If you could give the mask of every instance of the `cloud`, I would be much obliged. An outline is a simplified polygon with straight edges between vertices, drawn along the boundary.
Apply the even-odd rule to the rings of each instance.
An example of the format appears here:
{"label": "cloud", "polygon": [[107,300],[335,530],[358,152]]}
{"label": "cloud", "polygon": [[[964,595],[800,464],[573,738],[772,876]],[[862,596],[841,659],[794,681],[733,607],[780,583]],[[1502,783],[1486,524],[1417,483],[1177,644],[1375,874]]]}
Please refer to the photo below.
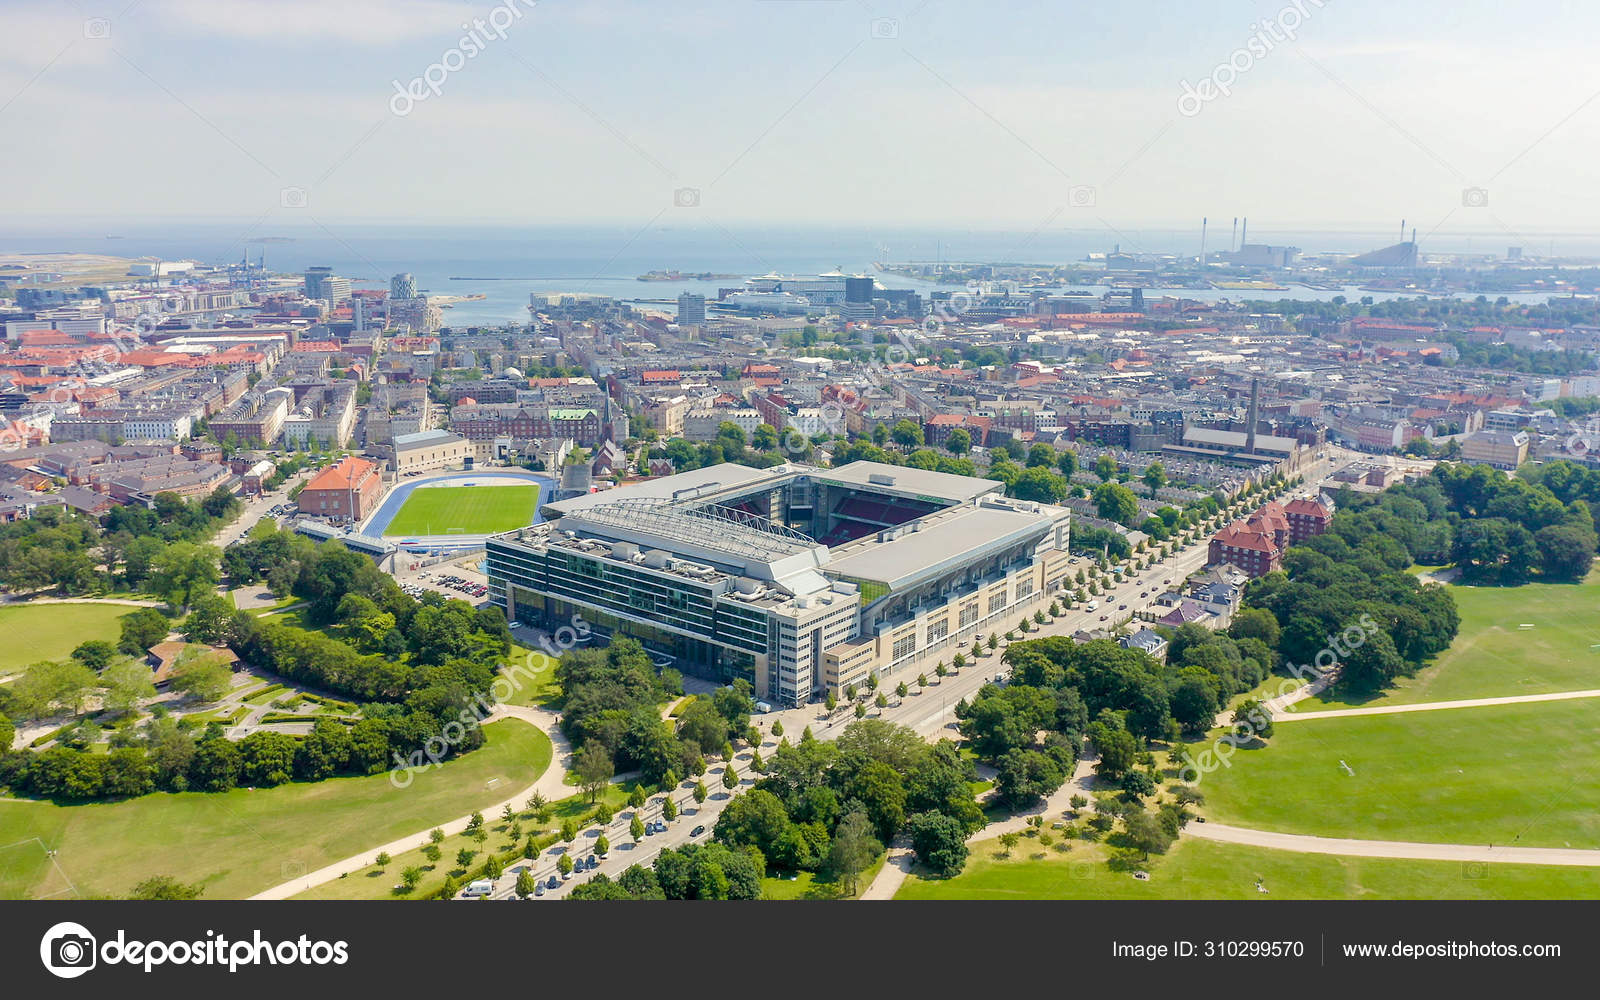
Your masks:
{"label": "cloud", "polygon": [[[164,29],[236,39],[267,41],[320,39],[344,45],[378,46],[432,36],[454,38],[461,24],[495,6],[493,2],[468,3],[463,0],[341,0],[335,5],[322,0],[146,0],[133,16],[150,19]],[[514,0],[526,10],[533,6],[530,0]]]}

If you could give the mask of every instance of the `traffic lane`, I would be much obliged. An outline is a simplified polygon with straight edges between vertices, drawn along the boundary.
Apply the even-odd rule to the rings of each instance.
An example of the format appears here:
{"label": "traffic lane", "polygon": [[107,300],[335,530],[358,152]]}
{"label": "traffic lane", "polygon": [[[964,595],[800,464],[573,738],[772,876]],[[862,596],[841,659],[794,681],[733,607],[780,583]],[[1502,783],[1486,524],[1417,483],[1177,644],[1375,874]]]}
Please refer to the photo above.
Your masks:
{"label": "traffic lane", "polygon": [[[756,780],[748,771],[749,751],[735,756],[735,767],[741,771],[738,791],[731,792],[721,786],[722,766],[711,767],[700,780],[706,780],[709,794],[705,803],[694,803],[691,782],[685,782],[673,794],[679,810],[675,819],[666,822],[660,797],[653,798],[636,811],[644,823],[663,819],[669,827],[665,833],[648,834],[635,844],[630,829],[635,810],[631,808],[620,811],[608,826],[583,829],[571,845],[557,843],[533,862],[535,879],[545,883],[554,875],[558,886],[530,899],[565,897],[571,888],[601,873],[615,880],[632,864],[650,866],[663,849],[675,849],[691,842],[709,842],[716,819],[737,792],[748,789]],[[575,861],[597,855],[593,847],[602,833],[608,838],[609,851],[596,868],[561,879],[558,867],[561,855],[570,854]],[[515,895],[516,871],[528,862],[522,859],[508,866],[506,874],[496,881],[490,899],[506,899]],[[704,826],[701,836],[692,836],[694,829]]]}

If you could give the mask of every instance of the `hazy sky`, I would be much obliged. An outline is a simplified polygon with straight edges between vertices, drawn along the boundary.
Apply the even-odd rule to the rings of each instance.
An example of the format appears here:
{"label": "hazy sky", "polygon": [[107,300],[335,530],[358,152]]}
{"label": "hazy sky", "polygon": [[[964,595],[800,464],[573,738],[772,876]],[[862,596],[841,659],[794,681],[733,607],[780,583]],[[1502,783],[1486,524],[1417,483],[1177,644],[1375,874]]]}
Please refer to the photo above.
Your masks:
{"label": "hazy sky", "polygon": [[[649,221],[695,210],[725,226],[754,221],[1067,228],[1221,221],[1243,214],[1269,228],[1386,226],[1512,234],[1599,229],[1600,64],[1591,53],[1600,4],[1356,0],[1100,4],[958,0],[725,0],[719,3],[514,1],[502,11],[482,0],[6,0],[0,3],[0,173],[11,213],[351,220]],[[1179,99],[1214,73],[1232,92]],[[466,45],[463,22],[505,23],[502,39],[489,27]],[[697,189],[699,206],[675,206],[677,189]],[[1293,26],[1297,40],[1248,43]]]}

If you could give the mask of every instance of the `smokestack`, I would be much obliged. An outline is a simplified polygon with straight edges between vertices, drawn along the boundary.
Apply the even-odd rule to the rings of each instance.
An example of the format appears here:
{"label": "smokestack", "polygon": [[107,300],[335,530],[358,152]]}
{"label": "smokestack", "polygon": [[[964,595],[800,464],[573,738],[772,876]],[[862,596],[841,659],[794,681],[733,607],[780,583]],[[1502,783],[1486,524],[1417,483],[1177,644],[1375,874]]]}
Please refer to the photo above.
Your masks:
{"label": "smokestack", "polygon": [[1239,220],[1237,216],[1233,218],[1232,232],[1230,238],[1230,252],[1236,251],[1236,244],[1238,233],[1238,228]]}
{"label": "smokestack", "polygon": [[1252,454],[1256,453],[1256,446],[1259,399],[1259,379],[1252,377],[1250,398],[1247,417],[1247,427],[1246,454]]}
{"label": "smokestack", "polygon": [[1414,246],[1417,240],[1416,227],[1413,227],[1412,230],[1411,241]]}
{"label": "smokestack", "polygon": [[1248,217],[1244,217],[1243,222],[1243,227],[1241,237],[1240,246],[1241,250],[1246,243],[1247,245],[1248,235]]}
{"label": "smokestack", "polygon": [[1200,256],[1199,261],[1202,271],[1205,267],[1206,253],[1206,236],[1208,219],[1203,216],[1202,223],[1202,229],[1200,245]]}

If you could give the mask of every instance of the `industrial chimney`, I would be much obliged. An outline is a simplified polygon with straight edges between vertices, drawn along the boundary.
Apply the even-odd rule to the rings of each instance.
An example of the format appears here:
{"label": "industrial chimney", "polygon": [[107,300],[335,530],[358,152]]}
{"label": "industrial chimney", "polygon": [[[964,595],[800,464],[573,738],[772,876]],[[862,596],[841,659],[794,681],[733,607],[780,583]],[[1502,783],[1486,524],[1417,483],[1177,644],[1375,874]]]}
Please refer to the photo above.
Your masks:
{"label": "industrial chimney", "polygon": [[1250,398],[1247,416],[1246,444],[1245,448],[1247,455],[1256,453],[1257,437],[1257,428],[1259,404],[1259,378],[1252,378]]}

